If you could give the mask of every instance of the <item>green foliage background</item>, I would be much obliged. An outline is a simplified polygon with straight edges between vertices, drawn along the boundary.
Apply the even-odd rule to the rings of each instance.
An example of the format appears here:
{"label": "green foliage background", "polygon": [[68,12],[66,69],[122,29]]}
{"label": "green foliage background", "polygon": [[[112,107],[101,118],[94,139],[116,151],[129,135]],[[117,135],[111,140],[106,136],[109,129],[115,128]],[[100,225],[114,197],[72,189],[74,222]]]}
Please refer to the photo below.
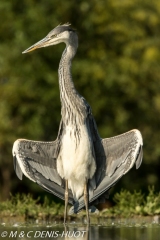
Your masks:
{"label": "green foliage background", "polygon": [[60,105],[57,69],[62,52],[65,46],[61,44],[55,47],[41,49],[29,54],[22,55],[21,52],[45,36],[51,30],[60,23],[70,22],[77,31],[79,38],[79,48],[73,63],[72,73],[76,88],[87,100],[92,107],[101,137],[105,138],[119,134],[137,127],[142,133],[144,141],[144,159],[142,165],[138,171],[132,170],[114,187],[114,191],[122,187],[130,190],[137,189],[147,190],[148,185],[154,184],[157,189],[160,181],[160,127],[160,49],[160,1],[138,0],[92,0],[88,1],[82,0],[49,0],[45,1],[27,0],[0,1],[0,130],[0,177],[1,183],[0,200],[6,199],[10,192],[26,192],[31,191],[37,194],[42,193],[41,189],[35,184],[25,178],[21,183],[14,173],[11,151],[13,143],[17,138],[24,138],[38,140],[54,140],[57,134],[60,117]]}

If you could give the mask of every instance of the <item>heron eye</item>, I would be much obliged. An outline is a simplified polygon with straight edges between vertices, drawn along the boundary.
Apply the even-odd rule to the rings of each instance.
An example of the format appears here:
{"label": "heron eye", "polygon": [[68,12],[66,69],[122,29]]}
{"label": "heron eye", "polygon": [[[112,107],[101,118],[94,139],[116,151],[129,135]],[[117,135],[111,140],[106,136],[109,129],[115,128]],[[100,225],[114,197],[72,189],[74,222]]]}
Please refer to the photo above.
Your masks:
{"label": "heron eye", "polygon": [[58,36],[58,34],[57,34],[50,36],[50,38],[54,38]]}

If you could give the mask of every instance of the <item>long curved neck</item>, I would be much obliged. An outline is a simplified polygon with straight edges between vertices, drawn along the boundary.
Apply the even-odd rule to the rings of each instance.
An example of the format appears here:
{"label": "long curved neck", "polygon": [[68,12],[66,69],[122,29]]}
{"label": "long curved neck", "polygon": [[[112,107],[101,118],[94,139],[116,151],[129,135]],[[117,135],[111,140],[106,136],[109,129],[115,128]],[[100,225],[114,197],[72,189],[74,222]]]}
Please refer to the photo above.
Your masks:
{"label": "long curved neck", "polygon": [[72,80],[71,70],[71,66],[72,60],[76,53],[77,48],[73,46],[69,45],[67,45],[62,55],[59,66],[59,79],[60,93],[62,104],[66,97],[69,97],[70,93],[71,95],[73,90],[74,93],[75,89],[74,84]]}
{"label": "long curved neck", "polygon": [[72,115],[75,109],[77,109],[77,105],[78,101],[77,100],[80,96],[76,90],[74,86],[74,84],[72,80],[71,70],[71,66],[72,60],[76,53],[77,48],[77,44],[72,44],[74,45],[67,45],[62,55],[62,57],[59,66],[59,71],[58,69],[59,74],[59,78],[60,94],[61,102],[62,106],[61,115],[62,113],[62,118],[68,119],[70,117],[67,115]]}

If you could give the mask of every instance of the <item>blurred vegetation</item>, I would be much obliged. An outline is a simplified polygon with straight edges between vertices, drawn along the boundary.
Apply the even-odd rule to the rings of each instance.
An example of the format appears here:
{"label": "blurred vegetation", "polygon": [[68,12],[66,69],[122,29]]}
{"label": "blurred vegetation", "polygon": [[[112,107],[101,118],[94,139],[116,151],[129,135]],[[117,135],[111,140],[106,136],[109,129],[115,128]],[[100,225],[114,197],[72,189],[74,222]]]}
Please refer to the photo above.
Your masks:
{"label": "blurred vegetation", "polygon": [[[39,196],[35,201],[32,196],[33,195],[27,194],[17,194],[14,196],[11,195],[11,199],[4,202],[0,202],[0,219],[15,218],[22,218],[26,221],[33,220],[49,221],[58,220],[63,220],[64,207],[60,203],[56,203],[52,201],[47,197],[44,198],[43,202],[40,202]],[[155,191],[154,187],[149,187],[149,191],[145,195],[140,191],[134,191],[133,193],[127,190],[122,190],[114,195],[114,199],[115,205],[111,207],[105,209],[99,212],[90,213],[91,218],[108,217],[126,217],[149,216],[156,216],[160,214],[160,194]],[[70,220],[75,218],[82,218],[86,216],[86,210],[82,210],[77,214],[72,215],[74,216],[67,216]]]}
{"label": "blurred vegetation", "polygon": [[115,205],[114,207],[107,209],[103,210],[102,215],[115,216],[122,216],[129,217],[135,215],[148,216],[146,215],[152,216],[156,215],[160,215],[160,193],[155,191],[154,187],[149,187],[148,192],[147,194],[143,194],[141,191],[137,191],[135,190],[132,194],[130,191],[126,190],[121,190],[121,192],[120,193],[116,193],[114,197]]}
{"label": "blurred vegetation", "polygon": [[79,38],[79,48],[73,63],[73,77],[76,88],[87,100],[92,107],[101,137],[110,137],[138,127],[141,132],[144,140],[144,159],[142,165],[138,171],[134,169],[124,176],[114,188],[113,193],[122,187],[129,190],[140,189],[146,191],[148,185],[155,185],[155,190],[159,188],[160,174],[160,100],[160,0],[131,0],[107,0],[92,0],[88,1],[84,0],[56,0],[52,1],[14,0],[14,1],[0,1],[0,18],[1,22],[0,31],[0,148],[0,199],[5,201],[9,196],[9,192],[32,192],[35,198],[40,194],[45,194],[37,185],[25,178],[20,182],[14,172],[11,151],[13,143],[17,138],[24,138],[38,140],[55,140],[58,130],[60,118],[60,107],[58,77],[57,71],[60,58],[64,47],[63,43],[55,47],[39,49],[32,53],[23,55],[21,52],[45,36],[52,29],[60,23],[71,22],[73,27],[77,30]]}
{"label": "blurred vegetation", "polygon": [[59,204],[52,201],[52,203],[46,196],[42,204],[39,203],[40,198],[34,199],[33,199],[32,195],[28,194],[17,194],[14,196],[11,195],[10,200],[0,202],[0,217],[3,218],[14,217],[18,218],[22,217],[24,218],[22,219],[27,221],[32,219],[33,220],[45,220],[55,218],[57,215],[60,219],[63,216],[64,208],[59,202]]}

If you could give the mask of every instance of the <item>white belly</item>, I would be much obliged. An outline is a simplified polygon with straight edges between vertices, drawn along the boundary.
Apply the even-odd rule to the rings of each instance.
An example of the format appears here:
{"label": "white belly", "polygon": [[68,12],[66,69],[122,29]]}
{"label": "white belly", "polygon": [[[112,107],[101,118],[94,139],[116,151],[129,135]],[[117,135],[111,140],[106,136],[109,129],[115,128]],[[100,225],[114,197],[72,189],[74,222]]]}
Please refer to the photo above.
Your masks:
{"label": "white belly", "polygon": [[92,150],[92,142],[88,135],[87,129],[85,125],[84,124],[81,128],[80,134],[80,138],[79,140],[75,137],[74,128],[69,126],[66,128],[66,132],[64,136],[63,135],[61,150],[57,160],[57,170],[61,177],[67,180],[68,180],[68,185],[72,192],[75,199],[75,200],[79,198],[79,197],[83,195],[84,186],[86,179],[88,179],[92,178],[93,174],[95,173],[96,167],[95,161]]}

